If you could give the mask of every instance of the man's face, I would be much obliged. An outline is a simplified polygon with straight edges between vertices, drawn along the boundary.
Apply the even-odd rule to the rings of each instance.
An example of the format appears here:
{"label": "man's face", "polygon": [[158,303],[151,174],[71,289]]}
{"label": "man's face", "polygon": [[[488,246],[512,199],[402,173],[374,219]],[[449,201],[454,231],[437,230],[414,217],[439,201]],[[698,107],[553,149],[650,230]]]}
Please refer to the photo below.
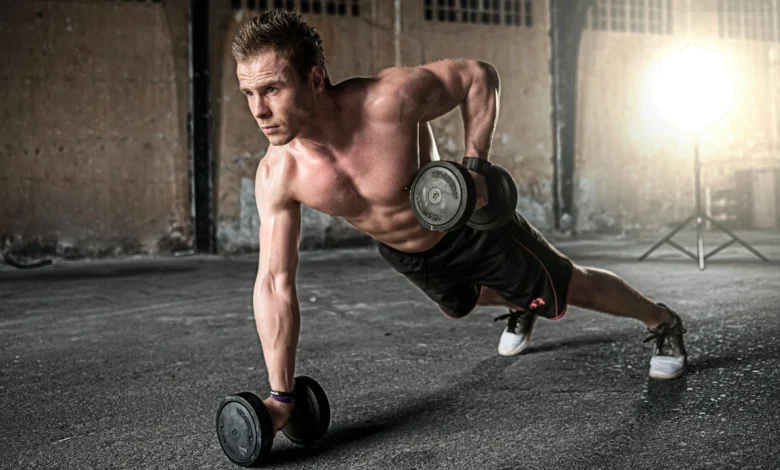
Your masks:
{"label": "man's face", "polygon": [[308,118],[313,107],[314,93],[299,77],[297,73],[285,59],[278,57],[272,50],[258,55],[250,61],[237,63],[237,74],[241,90],[247,98],[249,107],[259,126],[272,145],[277,146],[285,145],[295,138],[308,123]]}

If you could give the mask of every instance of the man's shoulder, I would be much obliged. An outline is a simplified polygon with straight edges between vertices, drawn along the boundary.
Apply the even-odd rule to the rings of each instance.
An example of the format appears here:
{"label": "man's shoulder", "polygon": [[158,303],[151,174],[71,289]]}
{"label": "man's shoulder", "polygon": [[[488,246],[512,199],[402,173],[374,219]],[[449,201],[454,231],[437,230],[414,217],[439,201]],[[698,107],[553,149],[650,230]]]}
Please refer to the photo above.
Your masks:
{"label": "man's shoulder", "polygon": [[373,80],[376,88],[386,93],[394,94],[400,97],[404,96],[415,89],[418,85],[420,80],[429,76],[430,72],[421,65],[416,67],[391,67],[382,70],[373,77]]}
{"label": "man's shoulder", "polygon": [[257,168],[255,182],[256,192],[261,192],[281,202],[288,200],[293,201],[294,199],[292,189],[294,185],[290,184],[294,179],[296,163],[291,151],[284,146],[269,146],[265,155],[260,161]]}
{"label": "man's shoulder", "polygon": [[422,66],[396,66],[383,69],[376,74],[373,78],[378,81],[389,84],[405,83],[411,78],[413,78],[423,73],[427,73],[427,70]]}
{"label": "man's shoulder", "polygon": [[370,99],[378,95],[392,95],[410,84],[410,80],[414,80],[414,78],[428,72],[421,67],[390,67],[381,70],[373,76],[369,77],[355,77],[347,79],[335,85],[340,95],[350,97],[362,95]]}
{"label": "man's shoulder", "polygon": [[415,77],[426,72],[414,67],[391,67],[382,70],[372,77],[358,77],[341,82],[337,86],[342,87],[342,96],[349,100],[354,99],[353,104],[363,109],[362,115],[375,119],[397,121],[400,117],[399,112],[409,107],[403,103],[408,100],[415,100],[414,88],[415,84]]}
{"label": "man's shoulder", "polygon": [[296,165],[296,161],[292,151],[285,146],[273,146],[269,145],[265,155],[260,161],[257,168],[257,178],[264,181],[278,178],[289,177],[294,173]]}

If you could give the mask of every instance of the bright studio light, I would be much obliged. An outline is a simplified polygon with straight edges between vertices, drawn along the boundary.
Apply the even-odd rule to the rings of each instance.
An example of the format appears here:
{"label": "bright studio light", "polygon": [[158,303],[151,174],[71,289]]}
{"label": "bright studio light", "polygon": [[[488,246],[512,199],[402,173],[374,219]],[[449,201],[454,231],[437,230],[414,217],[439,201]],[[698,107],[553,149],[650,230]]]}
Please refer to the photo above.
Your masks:
{"label": "bright studio light", "polygon": [[701,132],[721,118],[732,106],[734,99],[734,83],[720,54],[704,50],[696,46],[689,46],[682,51],[665,56],[661,62],[659,72],[653,88],[653,104],[658,107],[662,118],[671,123],[681,132]]}

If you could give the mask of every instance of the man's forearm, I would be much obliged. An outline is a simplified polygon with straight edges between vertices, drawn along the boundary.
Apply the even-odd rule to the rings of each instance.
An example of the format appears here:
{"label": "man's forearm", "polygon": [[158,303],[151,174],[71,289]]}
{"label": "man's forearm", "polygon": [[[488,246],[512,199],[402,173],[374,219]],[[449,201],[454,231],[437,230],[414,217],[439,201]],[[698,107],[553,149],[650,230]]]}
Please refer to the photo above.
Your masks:
{"label": "man's forearm", "polygon": [[293,391],[296,352],[300,328],[300,315],[298,302],[294,287],[280,288],[274,288],[271,283],[258,280],[255,286],[253,304],[256,324],[262,347],[268,373],[271,389],[278,391]]}
{"label": "man's forearm", "polygon": [[498,74],[494,67],[487,63],[475,60],[473,78],[465,99],[461,106],[461,111],[465,129],[465,155],[487,159],[491,145],[499,113],[500,87],[500,82]]}

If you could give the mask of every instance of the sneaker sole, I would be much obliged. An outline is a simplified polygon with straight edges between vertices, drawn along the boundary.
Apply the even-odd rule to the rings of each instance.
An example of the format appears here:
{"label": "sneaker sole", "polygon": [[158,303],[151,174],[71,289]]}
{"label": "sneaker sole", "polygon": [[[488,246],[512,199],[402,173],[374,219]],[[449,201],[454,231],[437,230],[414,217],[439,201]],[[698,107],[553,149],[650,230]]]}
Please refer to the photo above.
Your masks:
{"label": "sneaker sole", "polygon": [[518,355],[524,351],[527,348],[529,341],[526,341],[513,350],[507,353],[502,352],[502,351],[497,349],[499,355],[503,356],[504,357],[510,357]]}
{"label": "sneaker sole", "polygon": [[650,371],[649,376],[654,379],[663,380],[668,380],[678,378],[685,374],[687,367],[683,367],[682,369],[672,374],[668,374],[661,372],[656,372]]}

